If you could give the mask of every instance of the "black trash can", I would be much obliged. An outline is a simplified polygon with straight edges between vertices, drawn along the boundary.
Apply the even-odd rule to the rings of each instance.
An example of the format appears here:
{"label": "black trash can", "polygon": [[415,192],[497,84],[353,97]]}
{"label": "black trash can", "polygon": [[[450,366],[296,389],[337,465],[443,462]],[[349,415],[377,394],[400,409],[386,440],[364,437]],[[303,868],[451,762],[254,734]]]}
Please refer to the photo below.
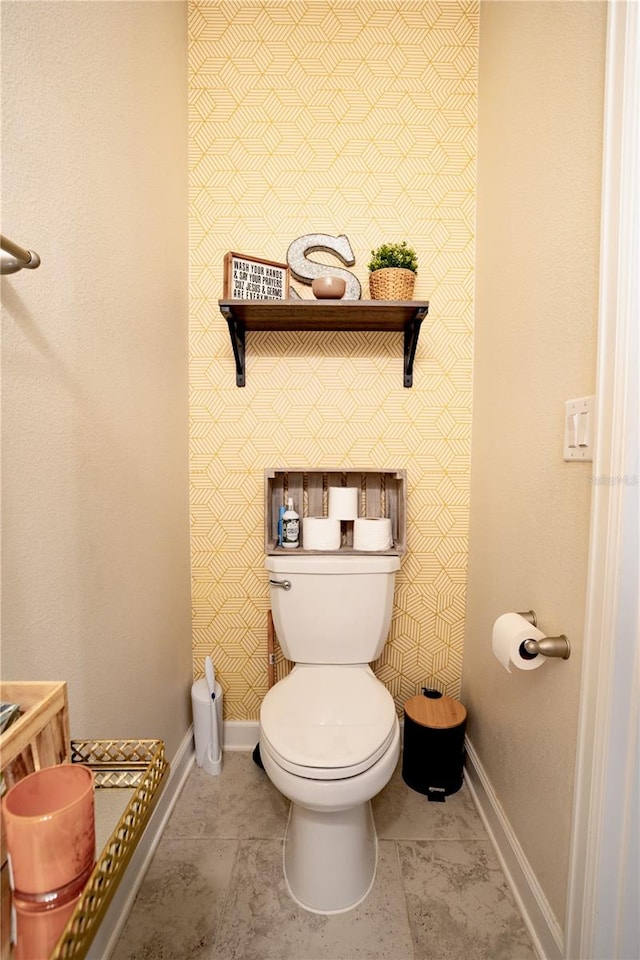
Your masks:
{"label": "black trash can", "polygon": [[444,801],[446,796],[458,791],[463,783],[464,741],[467,711],[461,703],[436,691],[425,689],[422,694],[412,697],[404,704],[404,742],[402,766],[403,781],[414,790],[427,796],[429,800]]}

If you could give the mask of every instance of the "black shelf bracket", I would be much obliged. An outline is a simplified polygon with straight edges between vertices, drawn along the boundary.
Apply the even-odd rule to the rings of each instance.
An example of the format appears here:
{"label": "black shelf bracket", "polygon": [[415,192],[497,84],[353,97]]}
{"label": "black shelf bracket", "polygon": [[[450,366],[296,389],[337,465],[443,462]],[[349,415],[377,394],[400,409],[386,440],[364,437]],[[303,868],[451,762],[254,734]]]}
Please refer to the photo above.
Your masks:
{"label": "black shelf bracket", "polygon": [[415,356],[421,328],[422,321],[427,314],[429,308],[418,308],[414,317],[410,320],[406,322],[404,330],[403,382],[404,388],[411,388],[413,384],[413,368]]}
{"label": "black shelf bracket", "polygon": [[234,355],[236,371],[236,387],[244,387],[246,379],[246,351],[245,347],[246,335],[245,325],[236,318],[231,308],[225,305],[220,305],[220,309],[227,322]]}

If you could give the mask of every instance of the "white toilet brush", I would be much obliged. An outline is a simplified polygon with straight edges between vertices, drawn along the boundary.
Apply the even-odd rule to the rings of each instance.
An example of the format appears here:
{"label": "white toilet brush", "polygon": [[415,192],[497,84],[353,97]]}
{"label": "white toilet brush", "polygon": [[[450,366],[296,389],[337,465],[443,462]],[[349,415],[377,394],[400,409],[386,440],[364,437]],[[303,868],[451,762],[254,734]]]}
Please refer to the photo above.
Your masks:
{"label": "white toilet brush", "polygon": [[211,657],[207,656],[205,660],[205,675],[211,699],[211,737],[208,760],[209,772],[215,775],[220,773],[222,764],[222,754],[220,744],[220,736],[218,726],[218,713],[216,701],[216,691],[215,672]]}

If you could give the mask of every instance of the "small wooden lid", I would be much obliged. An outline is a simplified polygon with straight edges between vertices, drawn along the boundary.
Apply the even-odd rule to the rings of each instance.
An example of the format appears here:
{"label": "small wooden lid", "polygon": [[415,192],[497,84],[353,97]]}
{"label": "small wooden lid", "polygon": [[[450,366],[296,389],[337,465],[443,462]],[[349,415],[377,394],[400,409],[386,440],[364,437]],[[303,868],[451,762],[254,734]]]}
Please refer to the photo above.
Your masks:
{"label": "small wooden lid", "polygon": [[426,727],[443,729],[455,727],[461,724],[465,721],[467,714],[466,708],[459,702],[447,696],[432,698],[422,695],[416,695],[408,700],[404,706],[405,713],[411,720]]}

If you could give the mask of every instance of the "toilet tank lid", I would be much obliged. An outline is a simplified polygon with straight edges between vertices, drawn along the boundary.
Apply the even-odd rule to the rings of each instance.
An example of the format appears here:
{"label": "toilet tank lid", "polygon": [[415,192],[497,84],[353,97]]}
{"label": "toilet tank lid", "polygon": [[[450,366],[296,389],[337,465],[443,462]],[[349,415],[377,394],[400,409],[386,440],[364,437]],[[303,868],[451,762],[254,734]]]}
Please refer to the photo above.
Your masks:
{"label": "toilet tank lid", "polygon": [[312,574],[339,574],[343,575],[356,574],[384,574],[394,572],[400,569],[400,561],[398,556],[392,555],[368,555],[351,554],[344,556],[332,554],[315,556],[307,554],[292,556],[268,555],[265,559],[265,567],[268,571],[281,574],[289,573]]}

